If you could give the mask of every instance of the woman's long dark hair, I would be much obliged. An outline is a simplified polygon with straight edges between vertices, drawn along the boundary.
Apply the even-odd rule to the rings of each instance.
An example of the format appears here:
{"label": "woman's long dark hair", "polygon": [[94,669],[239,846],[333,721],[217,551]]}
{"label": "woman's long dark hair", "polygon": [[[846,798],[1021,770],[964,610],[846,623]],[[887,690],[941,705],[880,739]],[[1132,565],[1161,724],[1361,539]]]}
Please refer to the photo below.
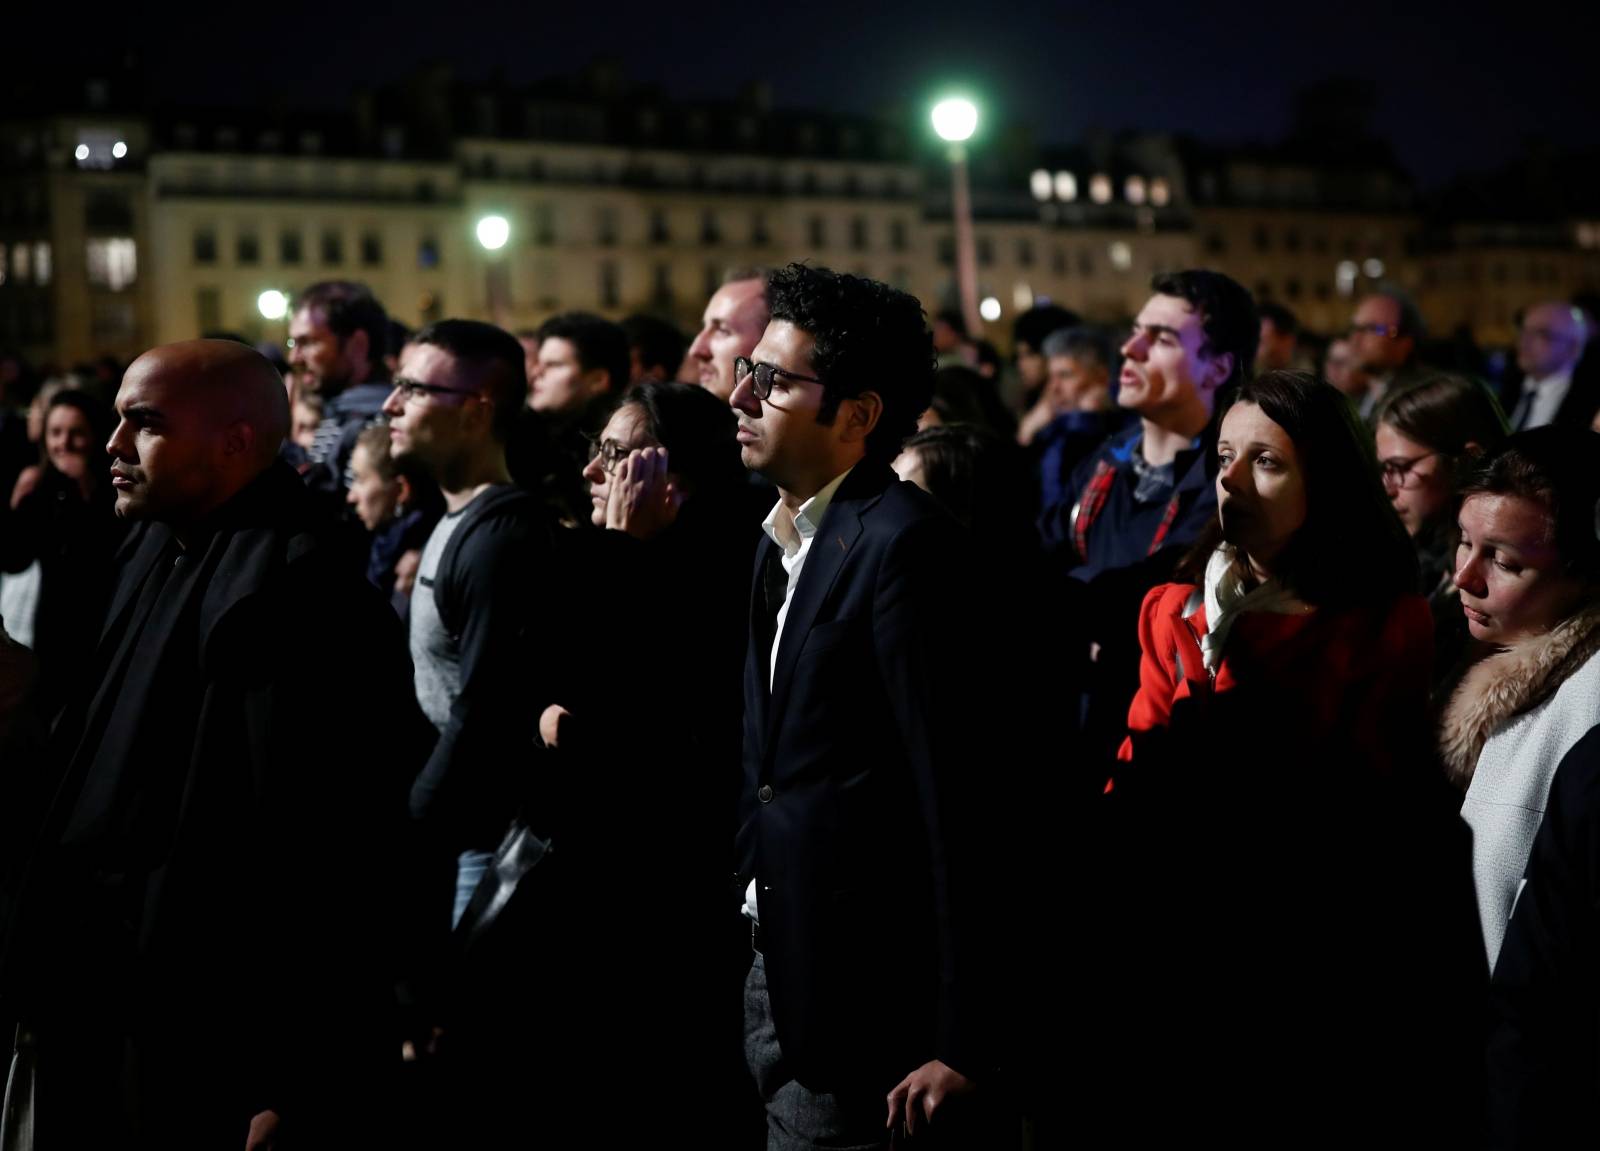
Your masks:
{"label": "woman's long dark hair", "polygon": [[[1305,476],[1307,517],[1275,565],[1277,577],[1305,602],[1321,607],[1390,600],[1416,591],[1419,580],[1416,552],[1382,485],[1371,440],[1342,392],[1306,372],[1268,371],[1242,384],[1217,417],[1217,427],[1228,409],[1239,403],[1253,403],[1291,438]],[[1200,583],[1209,557],[1222,540],[1220,514],[1180,566],[1180,577]]]}
{"label": "woman's long dark hair", "polygon": [[731,408],[707,390],[695,385],[653,381],[639,385],[627,393],[618,406],[637,405],[643,412],[647,432],[668,451],[670,469],[695,493],[732,489],[749,482],[735,435],[737,421]]}

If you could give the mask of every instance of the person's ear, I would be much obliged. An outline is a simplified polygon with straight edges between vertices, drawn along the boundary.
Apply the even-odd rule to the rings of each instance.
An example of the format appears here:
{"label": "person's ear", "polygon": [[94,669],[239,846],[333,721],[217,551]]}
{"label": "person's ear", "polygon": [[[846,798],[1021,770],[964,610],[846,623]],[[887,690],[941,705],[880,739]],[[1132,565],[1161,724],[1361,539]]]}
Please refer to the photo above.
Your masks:
{"label": "person's ear", "polygon": [[1205,361],[1204,386],[1206,390],[1215,391],[1223,386],[1233,373],[1235,362],[1234,353],[1216,353]]}
{"label": "person's ear", "polygon": [[880,394],[872,391],[866,391],[847,399],[847,413],[843,422],[842,437],[845,442],[865,441],[882,417],[883,411],[883,402]]}
{"label": "person's ear", "polygon": [[344,340],[343,350],[352,367],[358,369],[363,369],[370,363],[370,343],[367,331],[359,329]]}
{"label": "person's ear", "polygon": [[414,494],[413,484],[405,475],[396,475],[394,481],[396,496],[396,504],[398,508],[404,508],[409,504]]}
{"label": "person's ear", "polygon": [[586,397],[592,399],[604,394],[615,387],[615,383],[612,379],[610,371],[604,368],[593,368],[581,375],[582,389]]}
{"label": "person's ear", "polygon": [[235,456],[248,455],[253,449],[256,443],[256,429],[245,420],[235,420],[223,430],[222,443],[224,454],[231,457]]}

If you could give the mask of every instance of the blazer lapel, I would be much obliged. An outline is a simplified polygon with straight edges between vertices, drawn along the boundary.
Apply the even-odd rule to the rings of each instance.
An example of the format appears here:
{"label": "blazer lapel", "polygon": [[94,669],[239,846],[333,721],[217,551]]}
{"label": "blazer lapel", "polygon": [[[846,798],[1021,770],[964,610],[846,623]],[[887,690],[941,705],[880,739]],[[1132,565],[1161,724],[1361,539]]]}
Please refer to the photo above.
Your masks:
{"label": "blazer lapel", "polygon": [[791,596],[781,638],[775,657],[768,730],[769,746],[775,725],[782,716],[798,654],[841,570],[849,551],[861,533],[862,501],[836,498],[829,506],[807,554],[798,583]]}
{"label": "blazer lapel", "polygon": [[750,646],[747,666],[757,682],[747,702],[755,708],[757,721],[755,730],[765,732],[771,697],[768,675],[770,652],[767,647],[768,627],[766,620],[763,574],[769,554],[777,550],[777,545],[764,533],[757,548],[749,604],[749,628]]}

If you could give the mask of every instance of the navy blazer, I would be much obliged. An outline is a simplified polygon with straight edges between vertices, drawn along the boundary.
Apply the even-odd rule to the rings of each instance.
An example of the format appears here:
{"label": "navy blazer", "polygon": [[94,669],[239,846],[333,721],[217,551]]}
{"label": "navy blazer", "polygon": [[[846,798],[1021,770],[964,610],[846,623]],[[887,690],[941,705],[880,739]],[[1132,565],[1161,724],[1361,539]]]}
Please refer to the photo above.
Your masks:
{"label": "navy blazer", "polygon": [[979,878],[987,806],[974,798],[976,716],[985,713],[975,687],[985,675],[975,658],[974,589],[968,578],[971,545],[957,524],[918,488],[898,480],[887,467],[864,460],[846,477],[824,515],[791,598],[769,692],[762,569],[777,545],[765,538],[757,550],[745,683],[744,773],[738,839],[739,870],[757,879],[763,954],[778,1040],[799,1081],[816,1091],[847,1084],[884,1089],[935,1057],[973,1078],[985,1070],[984,1010],[978,1002],[984,883]]}

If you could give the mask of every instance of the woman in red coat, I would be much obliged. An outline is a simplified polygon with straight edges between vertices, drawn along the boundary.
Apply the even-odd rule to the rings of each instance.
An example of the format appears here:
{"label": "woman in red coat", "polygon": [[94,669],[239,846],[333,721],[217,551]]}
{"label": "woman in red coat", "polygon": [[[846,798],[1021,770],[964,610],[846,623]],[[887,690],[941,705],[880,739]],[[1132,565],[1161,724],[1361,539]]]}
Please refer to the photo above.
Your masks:
{"label": "woman in red coat", "polygon": [[1075,1006],[1108,1074],[1089,1089],[1124,1142],[1151,1141],[1208,1123],[1263,1144],[1317,1115],[1320,1143],[1352,1143],[1379,1124],[1401,1142],[1426,1142],[1441,1123],[1475,1113],[1464,1095],[1482,1058],[1473,1030],[1483,973],[1462,827],[1433,771],[1427,720],[1433,624],[1418,587],[1416,554],[1380,483],[1371,445],[1338,391],[1308,375],[1272,371],[1242,385],[1221,419],[1217,445],[1219,518],[1171,583],[1153,589],[1143,602],[1141,680],[1118,763],[1071,870],[1088,940]]}
{"label": "woman in red coat", "polygon": [[1305,752],[1385,771],[1427,746],[1426,715],[1432,644],[1430,613],[1418,595],[1414,552],[1385,494],[1367,437],[1336,390],[1304,373],[1269,372],[1243,385],[1222,417],[1218,443],[1218,520],[1178,572],[1189,581],[1158,586],[1145,597],[1141,613],[1141,683],[1129,714],[1129,733],[1118,758],[1137,764],[1171,744],[1179,727],[1191,752],[1194,725],[1214,723],[1217,699],[1247,687],[1258,711]]}

